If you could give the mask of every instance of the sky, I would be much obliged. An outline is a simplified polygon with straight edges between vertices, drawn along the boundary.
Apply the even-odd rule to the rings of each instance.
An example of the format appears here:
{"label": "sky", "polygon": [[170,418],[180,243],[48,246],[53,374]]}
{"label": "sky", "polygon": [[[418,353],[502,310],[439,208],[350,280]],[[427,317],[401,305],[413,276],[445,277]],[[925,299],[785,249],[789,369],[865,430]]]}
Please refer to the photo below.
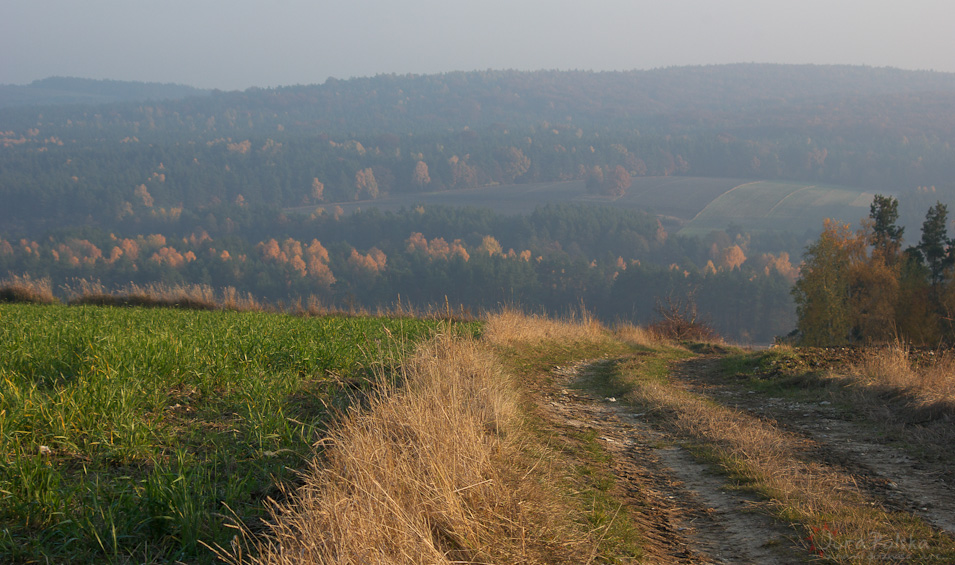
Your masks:
{"label": "sky", "polygon": [[491,69],[622,70],[747,62],[813,64],[854,64],[955,72],[952,25],[955,20],[955,1],[939,0],[478,0],[0,0],[0,84],[23,84],[50,76],[174,83],[228,90],[324,82],[329,77],[346,78],[387,73],[420,74]]}

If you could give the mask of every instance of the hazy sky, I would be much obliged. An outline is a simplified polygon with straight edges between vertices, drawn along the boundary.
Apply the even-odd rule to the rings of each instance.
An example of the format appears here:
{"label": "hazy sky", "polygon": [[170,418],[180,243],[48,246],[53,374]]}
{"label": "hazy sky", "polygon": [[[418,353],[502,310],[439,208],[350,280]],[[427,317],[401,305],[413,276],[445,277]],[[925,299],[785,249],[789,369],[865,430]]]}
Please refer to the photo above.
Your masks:
{"label": "hazy sky", "polygon": [[426,73],[482,69],[571,69],[620,70],[734,62],[843,63],[955,72],[955,2],[947,0],[767,0],[283,0],[0,0],[0,84],[21,84],[53,75],[179,83],[225,90],[323,82],[329,76],[340,78],[388,73]]}

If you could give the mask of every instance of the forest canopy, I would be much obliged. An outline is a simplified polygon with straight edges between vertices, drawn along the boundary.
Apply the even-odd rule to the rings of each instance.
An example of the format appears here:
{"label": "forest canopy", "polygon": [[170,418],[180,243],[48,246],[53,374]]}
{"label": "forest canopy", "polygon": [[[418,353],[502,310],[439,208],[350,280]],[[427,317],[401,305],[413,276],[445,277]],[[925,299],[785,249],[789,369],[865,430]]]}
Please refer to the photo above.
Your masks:
{"label": "forest canopy", "polygon": [[[0,107],[0,274],[31,274],[65,284],[72,278],[96,278],[110,284],[157,281],[231,286],[274,301],[292,301],[313,295],[333,304],[383,305],[402,297],[419,302],[453,301],[482,309],[511,301],[556,312],[583,301],[603,316],[646,321],[658,300],[670,296],[692,297],[725,335],[766,341],[795,326],[795,308],[789,292],[811,224],[794,234],[748,233],[732,224],[690,237],[677,235],[681,219],[613,206],[644,178],[697,177],[802,183],[807,187],[838,185],[897,198],[897,225],[914,234],[932,204],[955,201],[955,75],[868,67],[752,64],[677,68],[627,72],[489,71],[329,80],[319,85],[209,92],[107,82],[64,84],[96,95],[84,104]],[[373,204],[394,195],[419,195],[543,183],[577,182],[598,206],[543,206],[528,215],[505,217],[486,210],[411,206],[401,211],[375,212]],[[661,193],[657,202],[691,200],[698,196],[676,190]],[[835,246],[849,247],[850,234],[831,226]],[[937,251],[928,244],[918,248],[930,271]],[[52,78],[33,87],[65,87]],[[89,103],[112,95],[117,102]]]}

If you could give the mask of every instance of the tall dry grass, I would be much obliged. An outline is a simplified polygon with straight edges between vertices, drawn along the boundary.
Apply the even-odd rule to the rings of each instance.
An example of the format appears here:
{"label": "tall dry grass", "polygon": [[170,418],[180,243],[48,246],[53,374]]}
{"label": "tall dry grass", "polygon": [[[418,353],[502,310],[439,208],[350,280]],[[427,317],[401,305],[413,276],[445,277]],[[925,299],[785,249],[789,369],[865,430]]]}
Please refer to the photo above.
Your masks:
{"label": "tall dry grass", "polygon": [[536,345],[550,342],[568,345],[587,343],[605,344],[609,342],[623,343],[629,346],[652,348],[672,345],[671,341],[646,328],[629,324],[619,324],[610,330],[585,311],[580,315],[559,319],[525,313],[512,309],[504,309],[486,316],[482,334],[485,341],[496,346],[525,345]]}
{"label": "tall dry grass", "polygon": [[870,350],[859,363],[849,367],[847,374],[854,384],[884,392],[893,392],[910,397],[910,407],[917,410],[929,409],[955,411],[955,355],[952,351],[926,352],[921,355],[918,360],[913,360],[913,352],[904,344],[897,342],[887,346]]}
{"label": "tall dry grass", "polygon": [[488,315],[485,322],[483,336],[486,341],[495,345],[505,345],[517,343],[531,344],[551,341],[555,342],[576,343],[587,341],[601,341],[609,338],[608,330],[594,318],[585,312],[578,317],[561,320],[538,315],[526,314],[515,309],[505,308],[499,312]]}
{"label": "tall dry grass", "polygon": [[[589,557],[587,537],[564,521],[569,514],[536,471],[528,455],[511,384],[493,356],[471,340],[443,336],[422,349],[403,367],[404,386],[372,401],[367,410],[350,412],[325,442],[326,451],[309,469],[306,484],[291,497],[291,502],[276,507],[269,539],[254,542],[260,555],[254,562],[271,564],[300,563],[582,563]],[[235,551],[229,560],[243,561]]]}
{"label": "tall dry grass", "polygon": [[126,306],[175,307],[206,310],[223,309],[241,311],[258,311],[265,310],[266,306],[250,294],[242,294],[232,287],[228,287],[218,290],[208,285],[171,285],[160,283],[149,283],[144,285],[130,284],[115,290],[108,289],[98,281],[76,280],[72,284],[63,286],[69,304],[113,305]]}
{"label": "tall dry grass", "polygon": [[52,291],[52,285],[49,278],[35,279],[26,274],[21,276],[13,275],[0,280],[0,302],[8,302],[50,304],[58,302]]}
{"label": "tall dry grass", "polygon": [[657,333],[647,328],[630,324],[621,324],[614,327],[613,333],[616,338],[632,346],[636,346],[648,348],[654,348],[664,346],[673,345],[671,341],[663,337]]}

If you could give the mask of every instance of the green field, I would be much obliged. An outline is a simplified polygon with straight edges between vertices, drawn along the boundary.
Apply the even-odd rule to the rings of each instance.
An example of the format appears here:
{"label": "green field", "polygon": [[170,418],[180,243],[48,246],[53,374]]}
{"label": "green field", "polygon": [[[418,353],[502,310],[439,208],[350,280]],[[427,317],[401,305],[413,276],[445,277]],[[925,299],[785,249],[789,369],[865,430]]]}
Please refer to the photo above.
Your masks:
{"label": "green field", "polygon": [[810,185],[803,183],[792,183],[761,181],[738,185],[709,202],[698,214],[689,221],[681,233],[688,235],[704,234],[713,230],[724,229],[731,223],[739,225],[748,230],[802,232],[808,229],[819,231],[823,218],[833,218],[846,223],[855,224],[860,218],[867,217],[874,194],[857,189],[836,186]]}
{"label": "green field", "polygon": [[[833,218],[853,224],[868,213],[873,194],[861,189],[837,186],[778,181],[691,177],[635,177],[626,195],[613,199],[586,193],[583,181],[496,186],[442,192],[394,195],[371,201],[332,203],[325,205],[329,209],[339,206],[346,213],[372,208],[394,211],[419,205],[468,206],[488,208],[500,214],[530,214],[536,207],[548,204],[570,204],[612,206],[619,208],[649,211],[658,215],[683,235],[704,235],[712,231],[725,229],[731,224],[739,226],[745,231],[768,231],[802,233],[808,231],[819,232],[824,218]],[[297,211],[310,214],[315,207],[305,207]]]}
{"label": "green field", "polygon": [[[375,374],[386,374],[415,344],[448,326],[443,322],[384,318],[307,318],[265,313],[207,312],[153,309],[12,305],[0,305],[0,523],[0,561],[92,562],[97,561],[165,562],[175,560],[212,562],[212,554],[202,543],[227,545],[236,531],[226,527],[227,515],[254,529],[265,514],[265,500],[282,496],[277,483],[295,482],[295,470],[303,468],[328,423]],[[461,331],[477,332],[475,324],[455,326]]]}

